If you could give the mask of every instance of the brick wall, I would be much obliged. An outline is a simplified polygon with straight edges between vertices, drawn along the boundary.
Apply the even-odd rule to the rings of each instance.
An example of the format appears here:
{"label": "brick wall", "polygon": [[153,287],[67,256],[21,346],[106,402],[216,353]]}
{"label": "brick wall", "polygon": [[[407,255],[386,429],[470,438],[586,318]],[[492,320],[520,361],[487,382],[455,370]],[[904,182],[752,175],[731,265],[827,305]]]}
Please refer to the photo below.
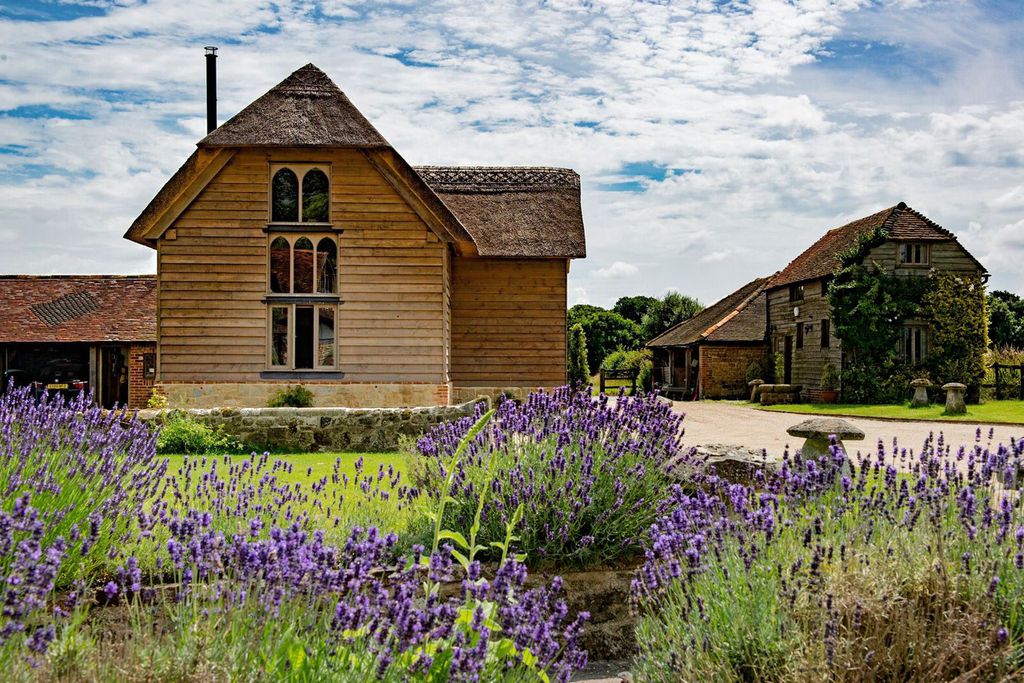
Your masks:
{"label": "brick wall", "polygon": [[143,343],[141,344],[132,344],[129,348],[129,385],[128,408],[145,408],[154,390],[154,377],[146,378],[144,372],[144,355],[156,353],[156,343]]}
{"label": "brick wall", "polygon": [[701,398],[716,399],[730,398],[737,399],[748,397],[746,374],[748,366],[755,360],[765,365],[767,361],[767,348],[764,344],[745,346],[724,345],[720,346],[701,344],[699,354],[700,380]]}

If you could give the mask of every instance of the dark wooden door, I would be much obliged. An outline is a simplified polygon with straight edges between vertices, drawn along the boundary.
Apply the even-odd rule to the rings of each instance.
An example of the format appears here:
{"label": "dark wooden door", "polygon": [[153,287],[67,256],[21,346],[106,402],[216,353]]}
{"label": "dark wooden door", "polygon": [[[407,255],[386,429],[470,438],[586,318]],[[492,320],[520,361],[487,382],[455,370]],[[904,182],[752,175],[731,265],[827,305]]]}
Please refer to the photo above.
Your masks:
{"label": "dark wooden door", "polygon": [[126,355],[126,349],[122,347],[100,347],[100,367],[101,371],[100,388],[97,398],[102,407],[111,408],[117,405],[126,406],[128,398],[128,371]]}
{"label": "dark wooden door", "polygon": [[785,337],[784,348],[784,384],[792,384],[792,367],[793,345],[793,337],[788,335]]}

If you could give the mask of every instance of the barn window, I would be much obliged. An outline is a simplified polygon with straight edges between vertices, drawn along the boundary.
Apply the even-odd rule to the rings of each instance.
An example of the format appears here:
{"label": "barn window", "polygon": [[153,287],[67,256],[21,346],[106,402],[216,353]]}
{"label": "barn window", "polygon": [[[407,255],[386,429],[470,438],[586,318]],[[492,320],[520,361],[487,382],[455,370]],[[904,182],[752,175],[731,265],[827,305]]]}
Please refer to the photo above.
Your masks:
{"label": "barn window", "polygon": [[899,246],[899,260],[901,265],[912,266],[928,265],[929,261],[929,245],[925,243],[901,243]]}
{"label": "barn window", "polygon": [[789,286],[789,298],[790,302],[796,302],[803,301],[805,293],[805,289],[804,284],[793,284]]}
{"label": "barn window", "polygon": [[327,165],[302,164],[272,165],[270,216],[270,223],[296,224],[301,223],[330,224],[330,185]]}
{"label": "barn window", "polygon": [[821,348],[830,348],[830,319],[821,319],[821,335],[820,344]]}
{"label": "barn window", "polygon": [[268,274],[268,366],[270,370],[311,371],[337,369],[337,355],[336,322],[338,301],[337,292],[338,275],[337,270],[338,248],[336,235],[286,233],[270,236]]}
{"label": "barn window", "polygon": [[299,190],[299,184],[297,176],[291,169],[283,168],[274,173],[272,184],[272,212],[271,221],[276,222],[297,222],[299,218],[299,206],[298,202]]}
{"label": "barn window", "polygon": [[901,356],[906,364],[916,365],[920,363],[928,356],[928,337],[927,328],[920,326],[905,326],[902,330],[902,335],[900,345]]}

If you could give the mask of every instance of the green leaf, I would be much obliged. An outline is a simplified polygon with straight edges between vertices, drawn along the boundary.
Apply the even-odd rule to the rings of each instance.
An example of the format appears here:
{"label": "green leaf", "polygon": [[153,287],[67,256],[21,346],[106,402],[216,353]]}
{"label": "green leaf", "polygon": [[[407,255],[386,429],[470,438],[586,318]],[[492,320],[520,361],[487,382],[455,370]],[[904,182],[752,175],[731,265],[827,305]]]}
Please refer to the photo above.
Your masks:
{"label": "green leaf", "polygon": [[443,530],[438,535],[439,539],[449,539],[457,543],[463,549],[469,550],[469,543],[461,533],[455,531]]}
{"label": "green leaf", "polygon": [[467,557],[458,551],[453,549],[451,552],[453,556],[459,563],[463,568],[464,570],[468,571],[469,565],[470,563]]}

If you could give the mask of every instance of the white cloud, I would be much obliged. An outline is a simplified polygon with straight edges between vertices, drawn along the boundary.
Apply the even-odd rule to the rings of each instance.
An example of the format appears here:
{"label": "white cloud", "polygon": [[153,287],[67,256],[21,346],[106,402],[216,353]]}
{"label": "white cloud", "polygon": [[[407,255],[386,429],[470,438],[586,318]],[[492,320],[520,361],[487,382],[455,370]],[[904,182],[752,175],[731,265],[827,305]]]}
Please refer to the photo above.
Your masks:
{"label": "white cloud", "polygon": [[[755,276],[775,271],[829,228],[904,200],[950,229],[993,271],[993,287],[1024,290],[1020,235],[1024,196],[1020,142],[1024,137],[1024,51],[1017,40],[1021,21],[984,15],[973,4],[947,1],[771,0],[721,5],[704,0],[657,2],[560,0],[543,4],[500,0],[481,5],[453,0],[394,4],[333,0],[316,13],[303,0],[259,4],[242,0],[153,0],[70,21],[29,22],[0,19],[0,232],[15,234],[0,252],[0,272],[65,270],[138,272],[153,269],[152,251],[123,241],[120,236],[205,132],[202,45],[221,35],[220,108],[222,118],[238,110],[301,65],[312,60],[328,72],[406,158],[415,163],[565,165],[582,173],[589,260],[572,264],[571,299],[609,305],[621,295],[675,289],[711,302]],[[841,42],[850,39],[897,52],[862,69],[847,66]],[[631,181],[621,170],[629,163],[654,170],[633,180],[641,191],[610,191],[608,183]],[[49,119],[4,115],[17,108],[49,107]]]}
{"label": "white cloud", "polygon": [[639,269],[634,264],[621,261],[616,261],[606,267],[598,269],[594,273],[596,277],[607,279],[623,279],[637,274]]}

